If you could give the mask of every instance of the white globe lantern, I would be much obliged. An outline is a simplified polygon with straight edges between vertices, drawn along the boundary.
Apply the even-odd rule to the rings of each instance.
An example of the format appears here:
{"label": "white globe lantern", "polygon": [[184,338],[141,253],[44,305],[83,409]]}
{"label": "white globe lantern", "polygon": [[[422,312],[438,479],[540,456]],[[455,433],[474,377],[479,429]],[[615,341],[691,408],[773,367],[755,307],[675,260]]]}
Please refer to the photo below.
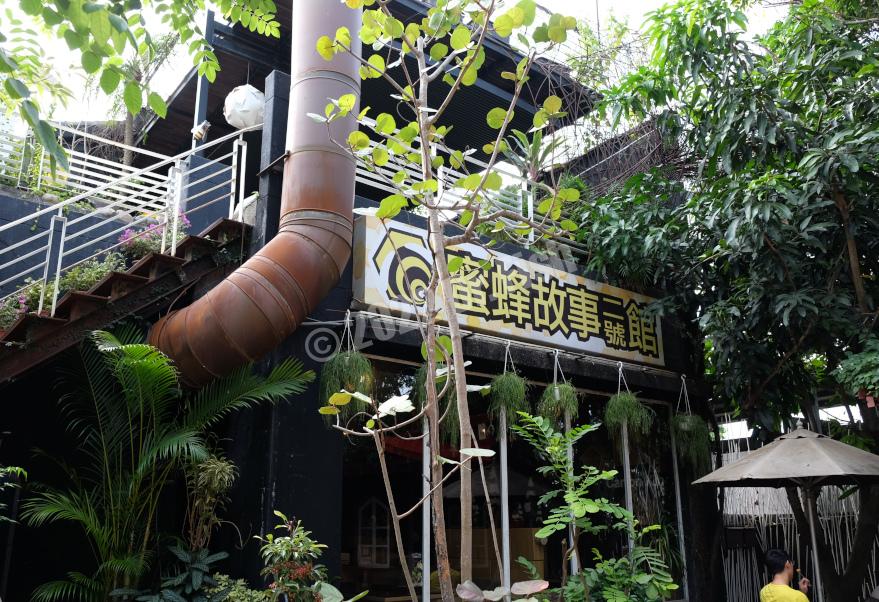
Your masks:
{"label": "white globe lantern", "polygon": [[263,123],[265,94],[249,84],[245,84],[234,88],[227,96],[224,103],[224,117],[229,124],[238,129],[254,126]]}

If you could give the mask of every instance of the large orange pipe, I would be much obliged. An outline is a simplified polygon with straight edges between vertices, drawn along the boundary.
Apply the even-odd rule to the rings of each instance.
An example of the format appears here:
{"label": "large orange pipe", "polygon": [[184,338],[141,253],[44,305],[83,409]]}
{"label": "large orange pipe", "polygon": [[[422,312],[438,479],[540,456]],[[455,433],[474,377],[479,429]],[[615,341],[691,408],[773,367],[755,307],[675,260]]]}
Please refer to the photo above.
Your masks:
{"label": "large orange pipe", "polygon": [[[292,75],[286,146],[289,153],[284,166],[279,232],[268,244],[214,288],[191,305],[162,317],[150,330],[149,341],[173,359],[187,384],[201,385],[244,364],[258,360],[289,336],[338,282],[351,254],[355,164],[353,157],[338,146],[357,125],[352,116],[334,121],[328,129],[305,115],[309,113],[322,114],[328,101],[353,92],[359,101],[360,91],[357,59],[341,52],[329,63],[316,53],[315,42],[323,31],[332,37],[338,27],[347,26],[355,46],[359,47],[360,10],[351,10],[338,0],[292,0]],[[356,116],[360,109],[356,106],[350,115]]]}

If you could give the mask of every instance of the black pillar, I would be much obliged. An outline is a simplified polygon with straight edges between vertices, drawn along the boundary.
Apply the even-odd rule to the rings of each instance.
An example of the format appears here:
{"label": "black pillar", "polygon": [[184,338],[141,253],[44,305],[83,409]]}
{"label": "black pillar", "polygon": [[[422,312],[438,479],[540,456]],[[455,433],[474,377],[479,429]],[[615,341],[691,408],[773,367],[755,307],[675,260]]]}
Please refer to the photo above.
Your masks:
{"label": "black pillar", "polygon": [[256,211],[256,221],[251,242],[251,252],[256,252],[278,232],[282,180],[283,160],[278,160],[285,151],[287,118],[290,87],[290,76],[277,70],[271,72],[265,81],[265,99],[263,131],[261,149],[259,188]]}
{"label": "black pillar", "polygon": [[[206,77],[202,75],[197,78],[196,99],[193,120],[193,129],[197,128],[207,117],[208,94],[210,84]],[[214,15],[213,11],[207,10],[205,20],[205,38],[210,45],[213,46],[214,30]],[[206,139],[196,140],[193,135],[191,148],[194,149],[204,143]]]}

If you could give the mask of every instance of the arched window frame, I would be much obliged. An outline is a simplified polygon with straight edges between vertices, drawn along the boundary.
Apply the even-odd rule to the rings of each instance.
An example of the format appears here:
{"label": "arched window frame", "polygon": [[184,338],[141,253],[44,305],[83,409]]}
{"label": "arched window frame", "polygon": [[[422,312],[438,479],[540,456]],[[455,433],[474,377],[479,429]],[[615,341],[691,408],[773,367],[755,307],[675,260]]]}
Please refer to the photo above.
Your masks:
{"label": "arched window frame", "polygon": [[370,498],[360,508],[358,512],[358,566],[362,568],[390,568],[390,513],[388,507],[376,498]]}

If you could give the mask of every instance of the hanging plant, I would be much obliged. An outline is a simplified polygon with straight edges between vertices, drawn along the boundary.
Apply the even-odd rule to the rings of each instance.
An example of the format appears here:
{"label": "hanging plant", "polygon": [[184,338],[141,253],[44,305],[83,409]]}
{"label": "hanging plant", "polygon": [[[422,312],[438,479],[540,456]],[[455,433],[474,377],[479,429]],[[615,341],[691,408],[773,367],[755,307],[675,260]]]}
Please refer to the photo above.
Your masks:
{"label": "hanging plant", "polygon": [[[323,364],[320,372],[319,391],[321,404],[327,404],[330,397],[341,390],[364,393],[371,396],[373,381],[373,372],[372,365],[368,358],[356,350],[339,351]],[[351,403],[338,407],[341,421],[345,422],[362,407],[362,405]]]}
{"label": "hanging plant", "polygon": [[[440,440],[456,447],[460,438],[460,432],[457,405],[456,401],[454,375],[438,379],[435,383],[437,394],[441,393],[447,379],[451,379],[449,385],[442,399],[438,399],[440,410],[440,417],[442,421],[440,425]],[[423,407],[427,400],[426,388],[427,372],[427,364],[423,363],[415,373],[414,397],[419,407]],[[444,364],[438,363],[437,370],[444,368]]]}
{"label": "hanging plant", "polygon": [[577,393],[573,386],[566,382],[562,383],[557,383],[547,386],[542,395],[538,405],[538,413],[545,418],[550,420],[557,421],[564,417],[567,412],[572,419],[577,417],[579,410],[579,405]]}
{"label": "hanging plant", "polygon": [[502,408],[506,409],[508,427],[517,423],[520,411],[527,412],[531,409],[526,397],[527,389],[527,381],[513,371],[507,371],[493,378],[490,387],[490,401],[488,411],[490,417],[496,420],[499,416]]}
{"label": "hanging plant", "polygon": [[711,464],[711,439],[710,430],[705,420],[701,416],[686,414],[678,414],[674,416],[672,427],[674,431],[678,456],[689,465],[697,476],[707,473]]}
{"label": "hanging plant", "polygon": [[652,427],[653,419],[653,412],[639,401],[632,392],[624,391],[610,397],[604,415],[604,422],[613,437],[618,436],[624,423],[627,425],[627,430],[630,437],[642,437],[648,434]]}

